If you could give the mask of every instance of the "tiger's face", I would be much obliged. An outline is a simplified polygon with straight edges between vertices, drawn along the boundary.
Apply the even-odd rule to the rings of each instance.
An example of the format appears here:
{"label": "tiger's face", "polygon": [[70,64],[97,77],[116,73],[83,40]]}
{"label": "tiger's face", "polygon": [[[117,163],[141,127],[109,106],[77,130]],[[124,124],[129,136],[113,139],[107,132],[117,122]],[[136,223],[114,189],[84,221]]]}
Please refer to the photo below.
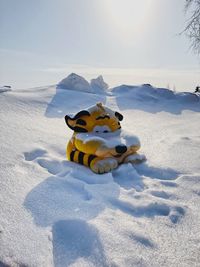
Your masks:
{"label": "tiger's face", "polygon": [[97,103],[96,105],[92,107],[87,110],[83,110],[77,113],[73,118],[67,115],[65,117],[66,124],[76,133],[80,133],[93,132],[97,134],[100,133],[107,133],[116,131],[121,128],[120,121],[122,121],[123,117],[123,115],[108,108],[103,106],[102,103]]}

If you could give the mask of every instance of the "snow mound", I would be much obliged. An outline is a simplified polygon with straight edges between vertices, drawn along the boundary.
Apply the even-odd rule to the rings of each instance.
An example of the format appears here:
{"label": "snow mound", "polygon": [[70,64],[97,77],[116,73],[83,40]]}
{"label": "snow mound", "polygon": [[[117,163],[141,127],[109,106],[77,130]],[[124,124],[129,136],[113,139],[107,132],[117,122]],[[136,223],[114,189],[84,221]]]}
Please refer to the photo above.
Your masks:
{"label": "snow mound", "polygon": [[113,94],[114,94],[118,95],[123,93],[128,94],[138,100],[146,101],[150,101],[169,100],[174,100],[190,102],[196,102],[200,100],[199,94],[192,93],[188,92],[175,92],[169,89],[163,88],[156,88],[149,84],[142,84],[144,85],[137,86],[123,85],[116,87],[115,86],[112,90]]}
{"label": "snow mound", "polygon": [[59,82],[58,87],[58,88],[72,90],[76,91],[80,91],[89,93],[104,94],[108,88],[109,87],[107,83],[106,84],[101,75],[96,78],[97,79],[92,79],[90,83],[84,78],[74,73],[71,73],[71,74]]}
{"label": "snow mound", "polygon": [[123,109],[133,108],[147,111],[153,113],[159,112],[161,111],[165,111],[176,114],[181,114],[182,110],[189,109],[200,112],[200,95],[196,93],[184,92],[175,92],[171,90],[164,88],[158,88],[154,87],[149,84],[144,84],[139,86],[126,85],[122,85],[114,88],[111,91],[114,96],[116,96],[118,106]]}
{"label": "snow mound", "polygon": [[58,87],[65,89],[80,91],[88,92],[91,93],[92,91],[92,89],[89,83],[82,77],[74,73],[71,73],[71,74],[62,80],[61,81],[58,85]]}

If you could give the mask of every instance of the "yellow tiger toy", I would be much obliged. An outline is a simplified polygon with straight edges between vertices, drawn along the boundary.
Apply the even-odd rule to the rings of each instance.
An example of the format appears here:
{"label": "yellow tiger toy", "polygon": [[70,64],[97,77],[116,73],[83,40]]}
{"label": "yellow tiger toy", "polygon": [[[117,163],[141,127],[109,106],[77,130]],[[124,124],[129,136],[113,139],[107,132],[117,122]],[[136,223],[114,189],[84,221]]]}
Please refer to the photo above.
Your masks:
{"label": "yellow tiger toy", "polygon": [[145,160],[145,157],[136,153],[140,147],[140,142],[138,138],[123,131],[122,131],[120,123],[123,119],[123,115],[106,107],[101,103],[97,103],[96,105],[91,107],[86,110],[83,110],[79,112],[73,117],[66,115],[65,120],[68,127],[74,131],[72,137],[68,143],[66,153],[68,160],[81,164],[90,168],[94,172],[100,174],[106,173],[116,168],[119,164],[131,162],[132,163],[137,163]]}

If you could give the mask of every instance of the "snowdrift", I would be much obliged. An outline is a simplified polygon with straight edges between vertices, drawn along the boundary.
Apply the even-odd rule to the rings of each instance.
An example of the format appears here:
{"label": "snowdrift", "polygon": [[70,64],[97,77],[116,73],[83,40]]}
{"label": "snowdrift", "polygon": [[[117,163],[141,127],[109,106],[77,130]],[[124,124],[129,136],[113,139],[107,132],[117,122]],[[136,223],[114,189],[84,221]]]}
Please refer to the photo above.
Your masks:
{"label": "snowdrift", "polygon": [[170,112],[176,114],[180,114],[184,109],[188,109],[199,112],[200,95],[198,94],[186,92],[175,92],[165,88],[157,88],[150,85],[144,85],[138,86],[133,86],[123,85],[116,87],[111,90],[112,94],[116,96],[118,105],[122,110],[130,108],[141,109],[145,111],[155,113],[163,111]]}

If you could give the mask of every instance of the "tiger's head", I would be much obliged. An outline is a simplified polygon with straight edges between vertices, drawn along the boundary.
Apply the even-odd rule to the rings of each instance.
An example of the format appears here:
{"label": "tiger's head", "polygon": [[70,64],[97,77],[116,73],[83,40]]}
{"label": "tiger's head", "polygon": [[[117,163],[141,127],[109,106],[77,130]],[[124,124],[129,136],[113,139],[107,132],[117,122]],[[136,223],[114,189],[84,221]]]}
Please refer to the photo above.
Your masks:
{"label": "tiger's head", "polygon": [[123,119],[123,115],[116,111],[112,111],[112,110],[102,105],[102,103],[98,103],[87,110],[83,110],[79,112],[73,117],[66,115],[65,118],[66,123],[70,129],[71,129],[76,133],[84,133],[88,132],[101,133],[105,133],[114,132],[121,128],[120,121],[124,120]]}

